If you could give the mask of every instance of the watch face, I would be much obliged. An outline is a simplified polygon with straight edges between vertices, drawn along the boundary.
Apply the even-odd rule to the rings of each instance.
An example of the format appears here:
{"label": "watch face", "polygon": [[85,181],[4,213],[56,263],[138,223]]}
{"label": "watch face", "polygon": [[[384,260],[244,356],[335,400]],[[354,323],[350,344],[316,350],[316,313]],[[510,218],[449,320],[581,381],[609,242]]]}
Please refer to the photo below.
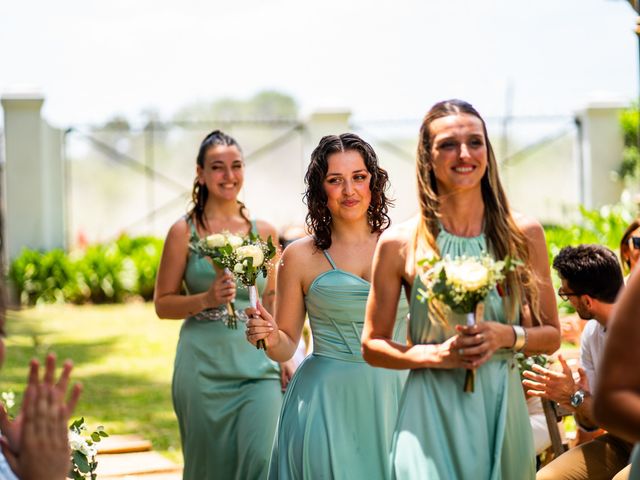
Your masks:
{"label": "watch face", "polygon": [[576,391],[571,397],[570,401],[571,405],[575,408],[579,407],[583,402],[584,400],[584,392],[581,390]]}

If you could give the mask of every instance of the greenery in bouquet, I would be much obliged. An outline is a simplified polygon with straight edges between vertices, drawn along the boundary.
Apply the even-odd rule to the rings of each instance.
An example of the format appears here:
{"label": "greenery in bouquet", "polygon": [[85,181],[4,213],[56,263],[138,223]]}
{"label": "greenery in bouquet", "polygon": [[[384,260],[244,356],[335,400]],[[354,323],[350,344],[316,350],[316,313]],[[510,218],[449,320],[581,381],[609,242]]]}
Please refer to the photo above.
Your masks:
{"label": "greenery in bouquet", "polygon": [[215,265],[222,269],[229,269],[240,281],[245,286],[255,285],[257,276],[261,273],[266,277],[270,265],[270,261],[275,255],[276,249],[270,236],[265,243],[257,234],[251,232],[247,237],[242,237],[225,232],[210,235],[196,242],[191,245],[192,250],[202,256],[209,257]]}
{"label": "greenery in bouquet", "polygon": [[[487,296],[492,289],[497,287],[506,277],[507,273],[515,269],[519,263],[509,257],[497,262],[488,253],[477,257],[473,256],[461,256],[454,258],[447,256],[441,259],[434,256],[421,260],[418,265],[429,268],[420,276],[425,288],[419,290],[419,300],[428,302],[428,308],[439,320],[444,321],[445,315],[441,305],[445,306],[458,314],[467,315],[466,324],[471,325],[476,323],[476,308]],[[466,370],[463,392],[474,393],[475,370]]]}
{"label": "greenery in bouquet", "polygon": [[520,376],[524,379],[523,375],[524,371],[533,371],[533,365],[538,365],[542,367],[547,368],[553,361],[550,357],[544,354],[537,354],[528,356],[521,352],[519,352],[514,355],[514,358],[517,362],[520,374]]}
{"label": "greenery in bouquet", "polygon": [[14,414],[13,409],[15,406],[15,393],[10,390],[8,391],[3,391],[0,395],[0,401],[4,407],[7,414],[9,418],[14,419]]}
{"label": "greenery in bouquet", "polygon": [[472,256],[462,256],[454,258],[447,256],[441,259],[434,256],[421,260],[418,265],[430,267],[420,276],[425,288],[419,290],[419,300],[424,301],[437,301],[447,306],[455,313],[464,314],[474,312],[476,305],[485,299],[489,292],[504,280],[507,273],[514,270],[521,262],[506,256],[505,260],[495,261],[488,253],[478,257]]}
{"label": "greenery in bouquet", "polygon": [[[271,265],[270,261],[275,255],[276,249],[270,236],[265,243],[258,235],[251,232],[244,237],[225,232],[213,234],[191,243],[190,247],[192,251],[201,256],[210,258],[215,265],[222,269],[233,273],[236,278],[244,285],[249,287],[255,285],[258,274],[266,276]],[[234,307],[231,303],[228,307],[229,320],[227,324],[230,328],[237,328],[237,317]]]}
{"label": "greenery in bouquet", "polygon": [[69,442],[71,453],[71,469],[68,476],[75,480],[80,480],[89,479],[94,480],[97,478],[96,471],[98,463],[96,460],[97,450],[96,443],[100,442],[102,438],[109,437],[102,426],[98,426],[95,430],[86,436],[87,428],[84,418],[81,418],[74,421],[69,428]]}

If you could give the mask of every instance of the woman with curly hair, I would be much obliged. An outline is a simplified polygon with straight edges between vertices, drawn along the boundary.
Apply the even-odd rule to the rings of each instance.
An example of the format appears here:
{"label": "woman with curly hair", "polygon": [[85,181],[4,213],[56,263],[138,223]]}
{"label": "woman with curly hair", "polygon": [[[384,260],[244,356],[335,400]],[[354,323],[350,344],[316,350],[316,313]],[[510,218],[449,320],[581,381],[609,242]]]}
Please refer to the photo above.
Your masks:
{"label": "woman with curly hair", "polygon": [[[535,475],[535,455],[531,429],[518,369],[513,358],[515,351],[553,353],[560,345],[560,331],[543,230],[535,220],[512,213],[498,176],[497,165],[482,117],[469,103],[452,99],[434,105],[424,119],[420,133],[417,160],[417,171],[420,214],[415,220],[384,233],[377,245],[363,337],[363,357],[374,366],[410,370],[400,408],[391,455],[393,479],[467,479],[490,480],[533,479]],[[429,256],[479,256],[490,253],[497,261],[509,256],[522,262],[516,271],[509,273],[500,290],[494,288],[485,300],[484,320],[471,327],[463,326],[460,315],[435,316],[417,296],[424,287],[420,260]],[[396,305],[402,288],[410,297],[409,345],[401,345],[393,340]],[[471,393],[463,391],[465,369],[476,369],[475,390]],[[520,311],[528,311],[522,318],[532,318],[527,322],[521,321]]]}
{"label": "woman with curly hair", "polygon": [[[261,306],[256,310],[248,309],[247,337],[253,345],[260,339],[266,339],[268,356],[280,362],[291,358],[298,345],[306,313],[309,317],[314,342],[313,353],[300,365],[286,393],[274,444],[269,471],[270,479],[385,479],[389,470],[388,455],[405,373],[372,368],[362,359],[360,339],[370,282],[373,253],[380,234],[389,224],[387,213],[390,202],[385,194],[388,183],[387,173],[378,166],[376,155],[371,146],[354,134],[324,137],[313,152],[305,178],[308,211],[306,221],[311,236],[295,241],[284,252],[277,274],[277,300],[275,319]],[[407,336],[404,326],[407,309],[405,304],[399,311],[394,336],[399,342]]]}
{"label": "woman with curly hair", "polygon": [[[232,276],[217,269],[206,259],[190,252],[190,244],[205,236],[225,231],[243,236],[252,231],[264,238],[276,235],[275,228],[265,221],[251,220],[244,205],[237,197],[243,184],[245,168],[241,149],[236,140],[217,129],[207,135],[200,145],[192,195],[193,208],[172,226],[167,236],[158,273],[154,300],[157,316],[166,319],[183,319],[175,360],[172,387],[172,398],[180,429],[184,461],[183,479],[203,480],[216,478],[258,480],[266,477],[272,441],[282,400],[281,388],[287,380],[289,365],[279,366],[246,343],[242,329],[227,328],[227,303],[234,299],[238,310],[249,303],[247,290],[237,288]],[[269,309],[273,308],[275,280],[270,276],[266,278],[258,277],[257,283],[264,305]]]}

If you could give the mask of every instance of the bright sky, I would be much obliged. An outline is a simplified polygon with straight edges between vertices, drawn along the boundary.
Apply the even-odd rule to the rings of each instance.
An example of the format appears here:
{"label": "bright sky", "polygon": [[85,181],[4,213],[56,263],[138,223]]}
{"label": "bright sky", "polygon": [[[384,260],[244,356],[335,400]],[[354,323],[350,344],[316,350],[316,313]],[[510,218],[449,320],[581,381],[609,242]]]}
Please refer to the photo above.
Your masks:
{"label": "bright sky", "polygon": [[225,96],[248,97],[260,89],[273,88],[294,95],[305,112],[316,108],[347,107],[360,119],[419,118],[437,100],[456,96],[470,101],[486,116],[504,113],[506,84],[512,82],[514,115],[570,114],[587,99],[604,93],[628,100],[636,98],[638,90],[638,62],[637,39],[633,32],[636,14],[626,0],[393,0],[325,0],[314,2],[302,0],[132,0],[89,1],[85,0],[5,0],[0,10],[0,93],[16,85],[38,86],[46,96],[45,115],[56,125],[103,121],[117,113],[134,118],[144,108],[154,108],[166,117],[193,100]]}

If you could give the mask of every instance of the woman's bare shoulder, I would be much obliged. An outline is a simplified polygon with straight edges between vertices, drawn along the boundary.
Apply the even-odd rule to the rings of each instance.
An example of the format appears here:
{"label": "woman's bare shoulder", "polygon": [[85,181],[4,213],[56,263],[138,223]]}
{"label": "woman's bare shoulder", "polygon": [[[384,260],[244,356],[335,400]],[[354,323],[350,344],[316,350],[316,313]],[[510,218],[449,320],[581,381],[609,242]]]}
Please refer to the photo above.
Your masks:
{"label": "woman's bare shoulder", "polygon": [[415,231],[416,223],[415,219],[410,219],[410,220],[394,225],[385,230],[380,237],[379,241],[384,245],[391,244],[395,246],[406,246],[410,241]]}
{"label": "woman's bare shoulder", "polygon": [[285,249],[282,256],[283,260],[286,259],[293,261],[308,259],[319,252],[315,246],[314,239],[310,236],[305,236],[290,243]]}
{"label": "woman's bare shoulder", "polygon": [[544,237],[544,232],[543,228],[541,224],[538,220],[531,216],[516,212],[513,212],[512,215],[514,221],[525,237],[527,237],[528,241],[537,240]]}
{"label": "woman's bare shoulder", "polygon": [[188,238],[190,234],[190,227],[187,221],[186,217],[181,217],[172,224],[167,235],[167,239],[181,239]]}

